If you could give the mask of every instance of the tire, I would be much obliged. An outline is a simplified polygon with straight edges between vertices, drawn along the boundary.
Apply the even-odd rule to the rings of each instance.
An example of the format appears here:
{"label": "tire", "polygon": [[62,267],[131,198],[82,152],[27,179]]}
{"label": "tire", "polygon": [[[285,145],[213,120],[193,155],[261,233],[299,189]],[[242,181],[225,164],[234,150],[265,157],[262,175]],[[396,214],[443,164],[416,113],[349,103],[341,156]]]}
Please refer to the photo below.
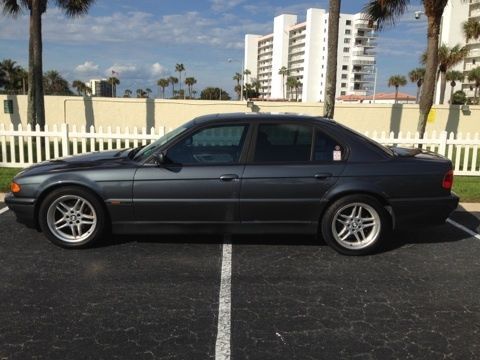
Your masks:
{"label": "tire", "polygon": [[84,248],[92,245],[101,239],[105,232],[106,215],[105,211],[101,203],[94,194],[89,191],[82,188],[71,186],[57,189],[48,194],[41,204],[39,210],[39,222],[41,229],[50,241],[56,245],[66,248]]}
{"label": "tire", "polygon": [[386,210],[378,200],[371,196],[357,194],[359,195],[349,195],[335,201],[327,210],[321,220],[321,233],[326,243],[335,250],[341,254],[354,256],[370,254],[378,250],[385,238],[391,231],[391,221],[390,216]]}

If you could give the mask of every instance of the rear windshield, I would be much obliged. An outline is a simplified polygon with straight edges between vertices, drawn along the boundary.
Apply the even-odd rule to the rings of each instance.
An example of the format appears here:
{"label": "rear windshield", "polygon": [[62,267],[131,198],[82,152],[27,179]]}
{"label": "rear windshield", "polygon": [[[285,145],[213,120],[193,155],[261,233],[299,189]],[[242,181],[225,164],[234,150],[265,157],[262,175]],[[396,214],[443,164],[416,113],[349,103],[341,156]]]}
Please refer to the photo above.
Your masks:
{"label": "rear windshield", "polygon": [[354,135],[360,138],[364,141],[371,145],[371,146],[380,150],[389,156],[394,156],[394,152],[392,150],[385,146],[366,136],[350,128],[345,126],[338,123],[335,123],[339,126],[350,132]]}

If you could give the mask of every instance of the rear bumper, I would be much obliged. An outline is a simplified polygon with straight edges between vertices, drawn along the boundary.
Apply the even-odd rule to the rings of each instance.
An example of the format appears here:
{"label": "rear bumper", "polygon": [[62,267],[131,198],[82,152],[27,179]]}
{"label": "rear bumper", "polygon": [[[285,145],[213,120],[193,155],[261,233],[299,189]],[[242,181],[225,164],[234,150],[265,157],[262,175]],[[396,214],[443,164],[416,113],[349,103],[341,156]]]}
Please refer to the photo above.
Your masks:
{"label": "rear bumper", "polygon": [[414,198],[390,200],[395,219],[395,227],[400,228],[415,224],[423,224],[427,225],[442,224],[457,207],[460,199],[454,194],[449,195],[451,196],[435,198]]}
{"label": "rear bumper", "polygon": [[11,193],[7,193],[5,197],[5,202],[9,209],[13,211],[16,215],[17,221],[31,228],[37,228],[37,222],[35,218],[35,198],[20,198],[16,197]]}

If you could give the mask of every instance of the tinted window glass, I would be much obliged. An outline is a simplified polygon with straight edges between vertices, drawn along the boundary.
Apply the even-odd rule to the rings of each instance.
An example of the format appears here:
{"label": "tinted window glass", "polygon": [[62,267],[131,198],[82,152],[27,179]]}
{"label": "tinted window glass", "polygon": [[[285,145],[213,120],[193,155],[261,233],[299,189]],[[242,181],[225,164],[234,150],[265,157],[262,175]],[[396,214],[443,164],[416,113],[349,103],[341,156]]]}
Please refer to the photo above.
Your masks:
{"label": "tinted window glass", "polygon": [[319,130],[317,130],[316,135],[314,151],[314,160],[319,161],[340,161],[344,159],[344,150],[342,146],[333,139],[325,134]]}
{"label": "tinted window glass", "polygon": [[310,160],[312,133],[312,128],[306,125],[274,124],[263,124],[259,126],[256,144],[254,161],[259,162],[304,162]]}
{"label": "tinted window glass", "polygon": [[247,129],[247,125],[235,126],[217,126],[204,129],[184,139],[169,149],[167,155],[168,160],[174,163],[181,164],[210,163],[238,163]]}

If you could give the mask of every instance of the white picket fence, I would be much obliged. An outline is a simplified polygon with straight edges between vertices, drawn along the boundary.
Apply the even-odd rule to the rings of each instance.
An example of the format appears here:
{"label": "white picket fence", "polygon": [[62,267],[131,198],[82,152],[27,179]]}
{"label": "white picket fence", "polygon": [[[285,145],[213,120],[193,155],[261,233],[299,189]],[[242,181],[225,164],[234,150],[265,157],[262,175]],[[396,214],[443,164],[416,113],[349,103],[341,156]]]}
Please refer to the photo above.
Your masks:
{"label": "white picket fence", "polygon": [[[0,167],[25,167],[35,163],[56,158],[90,152],[135,147],[152,142],[171,130],[164,127],[157,129],[152,127],[148,133],[146,128],[139,129],[135,127],[132,129],[126,128],[122,131],[118,126],[114,130],[110,127],[104,129],[100,127],[96,130],[92,125],[88,132],[84,127],[78,128],[64,124],[50,128],[46,126],[44,131],[40,131],[38,124],[34,130],[29,125],[25,130],[20,124],[16,130],[12,125],[7,130],[4,125],[0,123]],[[425,134],[424,139],[420,139],[418,133],[399,133],[397,137],[393,132],[374,132],[364,134],[384,145],[397,145],[407,147],[416,147],[421,144],[426,149],[448,157],[453,162],[456,175],[480,176],[480,157],[479,150],[480,140],[479,133],[464,135],[444,132]],[[42,143],[47,144],[42,150]],[[46,141],[39,141],[42,137]]]}

